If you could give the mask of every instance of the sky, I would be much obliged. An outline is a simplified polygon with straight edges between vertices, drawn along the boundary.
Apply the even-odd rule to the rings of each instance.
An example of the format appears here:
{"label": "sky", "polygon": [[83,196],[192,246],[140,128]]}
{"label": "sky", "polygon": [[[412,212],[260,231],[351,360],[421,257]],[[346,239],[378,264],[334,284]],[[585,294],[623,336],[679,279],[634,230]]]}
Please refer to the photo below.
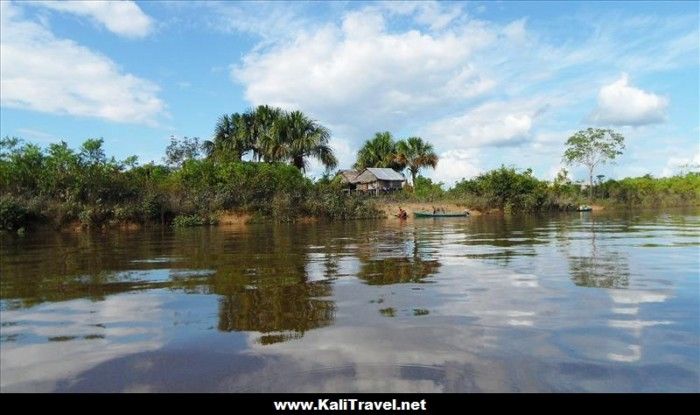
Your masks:
{"label": "sky", "polygon": [[[612,128],[626,136],[625,155],[596,172],[614,178],[643,175],[670,176],[700,165],[700,14],[698,2],[354,2],[87,2],[0,2],[0,136],[16,136],[43,146],[62,140],[76,148],[87,138],[104,138],[106,153],[121,159],[137,154],[140,162],[161,161],[171,136],[210,138],[218,117],[262,104],[301,110],[332,131],[331,143],[342,168],[350,168],[362,143],[378,131],[391,131],[396,138],[419,136],[431,142],[440,158],[437,168],[423,174],[448,185],[501,165],[530,168],[542,179],[553,179],[561,167],[565,140],[576,131],[590,127]],[[316,178],[324,169],[313,162],[306,174]],[[585,179],[585,168],[570,167],[574,179]]]}

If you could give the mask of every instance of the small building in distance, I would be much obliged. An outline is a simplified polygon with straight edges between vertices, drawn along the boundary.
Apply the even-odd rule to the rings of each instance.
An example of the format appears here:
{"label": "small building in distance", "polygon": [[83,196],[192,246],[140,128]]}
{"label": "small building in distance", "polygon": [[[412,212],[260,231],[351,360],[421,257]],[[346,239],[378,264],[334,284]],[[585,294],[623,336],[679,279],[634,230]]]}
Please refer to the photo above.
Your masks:
{"label": "small building in distance", "polygon": [[343,187],[343,191],[347,193],[355,191],[356,186],[354,180],[359,174],[360,172],[356,170],[349,169],[347,170],[341,170],[337,172],[334,181],[341,184]]}
{"label": "small building in distance", "polygon": [[336,175],[337,179],[338,177],[339,182],[345,185],[354,183],[354,179],[360,174],[360,172],[356,170],[349,169],[347,170],[340,170]]}
{"label": "small building in distance", "polygon": [[366,168],[352,180],[356,191],[377,194],[384,192],[389,192],[402,189],[406,182],[406,179],[404,175],[390,168]]}

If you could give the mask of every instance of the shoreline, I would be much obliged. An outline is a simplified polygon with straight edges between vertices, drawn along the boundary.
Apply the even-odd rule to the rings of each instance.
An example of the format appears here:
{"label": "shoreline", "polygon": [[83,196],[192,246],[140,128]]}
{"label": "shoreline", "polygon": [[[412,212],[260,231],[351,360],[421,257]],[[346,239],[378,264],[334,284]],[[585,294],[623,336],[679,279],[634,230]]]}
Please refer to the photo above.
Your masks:
{"label": "shoreline", "polygon": [[[643,207],[609,206],[592,204],[593,212],[563,211],[506,213],[502,210],[495,208],[484,211],[469,208],[464,204],[452,202],[413,202],[379,201],[375,207],[380,214],[376,217],[337,219],[330,219],[318,216],[302,216],[290,221],[277,221],[271,217],[259,217],[255,213],[240,211],[221,211],[211,216],[217,219],[215,223],[193,226],[176,227],[171,223],[125,221],[116,223],[108,223],[98,226],[91,226],[83,224],[76,220],[60,225],[48,222],[36,222],[16,231],[1,230],[0,235],[23,235],[28,232],[49,230],[64,233],[86,233],[90,232],[105,233],[114,231],[127,232],[136,232],[151,228],[158,228],[181,229],[203,227],[234,228],[244,228],[250,225],[272,223],[311,224],[325,222],[345,222],[361,220],[384,221],[399,223],[403,221],[412,222],[416,219],[412,214],[417,211],[431,211],[433,206],[443,208],[448,212],[465,211],[469,212],[469,217],[494,216],[532,216],[568,214],[610,214],[620,212],[658,212],[682,210],[695,210],[700,209],[700,205],[667,206],[661,207]],[[395,216],[399,207],[403,208],[409,215],[407,219],[401,220]]]}
{"label": "shoreline", "polygon": [[395,216],[399,210],[399,207],[403,208],[408,214],[408,219],[413,219],[413,213],[422,211],[427,212],[432,211],[433,207],[438,208],[443,208],[448,212],[463,212],[466,210],[470,216],[478,216],[484,214],[484,213],[467,207],[467,205],[453,202],[393,202],[381,201],[383,202],[378,202],[376,208],[378,210],[386,215],[386,219],[396,221],[401,220]]}

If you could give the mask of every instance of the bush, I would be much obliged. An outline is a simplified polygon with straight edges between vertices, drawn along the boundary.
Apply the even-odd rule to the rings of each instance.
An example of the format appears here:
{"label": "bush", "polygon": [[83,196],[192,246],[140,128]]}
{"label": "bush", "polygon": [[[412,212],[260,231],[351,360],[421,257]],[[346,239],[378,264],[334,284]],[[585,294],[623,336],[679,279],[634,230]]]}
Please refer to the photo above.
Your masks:
{"label": "bush", "polygon": [[16,199],[10,196],[4,196],[0,198],[0,230],[10,231],[14,231],[27,226],[30,218],[30,212]]}
{"label": "bush", "polygon": [[305,212],[309,215],[331,219],[349,219],[372,218],[382,217],[383,213],[376,208],[376,203],[375,199],[367,198],[357,194],[343,193],[341,184],[333,182],[323,182],[317,183],[309,197],[303,203]]}
{"label": "bush", "polygon": [[[293,221],[306,215],[336,220],[383,217],[383,213],[375,207],[381,201],[430,202],[449,201],[482,210],[497,208],[510,213],[572,208],[584,201],[580,186],[570,183],[565,175],[551,184],[533,177],[531,170],[520,170],[504,166],[484,173],[473,179],[463,180],[447,191],[428,178],[416,177],[414,187],[376,197],[345,193],[341,184],[327,176],[314,183],[303,175],[299,168],[283,163],[252,162],[200,159],[194,153],[179,157],[171,166],[148,164],[137,167],[135,156],[119,161],[105,156],[100,139],[87,140],[79,149],[73,150],[66,143],[52,144],[46,149],[11,138],[3,138],[0,144],[0,229],[13,231],[47,218],[59,227],[76,220],[89,227],[102,226],[127,221],[166,222],[173,218],[176,227],[212,224],[215,212],[223,210],[246,211],[257,220]],[[606,181],[595,186],[594,193],[601,203],[631,207],[644,206],[655,207],[697,205],[700,201],[700,173],[690,173],[667,178],[640,177]]]}
{"label": "bush", "polygon": [[420,176],[417,176],[415,181],[413,190],[416,196],[417,197],[422,200],[429,200],[429,201],[441,199],[445,197],[445,192],[442,187],[442,183],[433,183],[431,179]]}
{"label": "bush", "polygon": [[470,200],[478,200],[480,205],[485,207],[496,208],[509,212],[524,211],[534,211],[560,208],[548,189],[548,184],[535,178],[530,169],[520,172],[514,168],[503,166],[497,169],[484,173],[471,180],[461,180],[448,192],[455,197]]}
{"label": "bush", "polygon": [[218,222],[214,217],[203,216],[195,214],[191,215],[180,215],[175,217],[173,221],[173,227],[178,228],[193,227],[197,226],[214,225]]}
{"label": "bush", "polygon": [[91,207],[86,207],[78,214],[78,218],[83,226],[90,227],[99,227],[106,224],[109,220],[113,218],[114,214],[113,210],[104,207],[98,206]]}

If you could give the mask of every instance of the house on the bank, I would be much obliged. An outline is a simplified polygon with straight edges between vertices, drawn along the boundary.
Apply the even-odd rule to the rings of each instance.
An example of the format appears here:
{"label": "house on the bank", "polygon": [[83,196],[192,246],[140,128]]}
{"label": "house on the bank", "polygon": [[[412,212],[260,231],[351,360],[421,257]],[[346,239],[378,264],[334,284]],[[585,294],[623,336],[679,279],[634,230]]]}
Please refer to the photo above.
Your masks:
{"label": "house on the bank", "polygon": [[336,179],[345,186],[346,191],[351,192],[355,191],[358,192],[372,194],[378,194],[402,189],[406,182],[406,179],[404,175],[390,168],[367,168],[361,171],[355,170],[340,170],[336,175]]}
{"label": "house on the bank", "polygon": [[345,185],[351,185],[354,183],[354,179],[360,174],[360,171],[350,169],[348,170],[340,170],[336,175],[337,179],[338,177],[339,182]]}
{"label": "house on the bank", "polygon": [[367,168],[356,176],[353,181],[356,191],[375,194],[394,191],[402,189],[406,182],[406,179],[404,175],[390,168]]}

